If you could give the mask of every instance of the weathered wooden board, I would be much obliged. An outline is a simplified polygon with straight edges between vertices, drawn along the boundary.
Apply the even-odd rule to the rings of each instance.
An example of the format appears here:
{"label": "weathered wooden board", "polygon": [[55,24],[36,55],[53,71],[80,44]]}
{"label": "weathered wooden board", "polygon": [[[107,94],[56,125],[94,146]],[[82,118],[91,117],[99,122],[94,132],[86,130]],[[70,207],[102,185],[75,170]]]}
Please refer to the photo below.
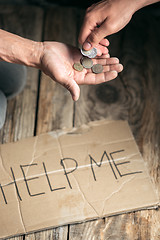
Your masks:
{"label": "weathered wooden board", "polygon": [[[37,134],[42,133],[56,129],[66,127],[72,127],[74,104],[70,95],[68,91],[45,75],[43,73],[41,80],[40,91],[39,106],[38,115],[37,130]],[[47,41],[58,41],[72,45],[76,46],[76,9],[72,8],[62,8],[56,7],[47,10],[46,17],[45,27],[44,32],[44,39]]]}
{"label": "weathered wooden board", "polygon": [[[159,48],[160,34],[159,28],[160,22],[160,16],[155,16],[148,12],[146,14],[142,12],[137,14],[133,20],[124,30],[110,38],[110,50],[111,54],[119,57],[124,65],[124,70],[117,79],[99,86],[86,86],[81,88],[81,99],[76,103],[75,120],[76,126],[89,121],[102,118],[113,119],[123,119],[128,120],[148,168],[151,175],[158,189],[160,189],[159,169],[160,163],[160,154],[159,145],[160,141],[159,112],[159,107],[160,97],[159,93],[160,85],[160,71],[159,67],[160,59],[160,46]],[[157,240],[160,239],[160,211],[156,210],[140,211],[135,213],[125,214],[104,219],[104,222],[98,221],[86,224],[72,225],[70,229],[69,239],[84,239],[87,235],[89,239],[99,239],[130,240],[140,239],[144,240],[149,239]],[[97,230],[99,232],[97,237]]]}
{"label": "weathered wooden board", "polygon": [[[13,99],[8,101],[8,105],[6,121],[5,125],[0,132],[0,142],[2,143],[7,142],[14,141],[31,136],[34,134],[37,97],[38,75],[38,70],[29,68],[27,70],[27,83],[25,88],[23,92],[19,95]],[[5,6],[0,5],[0,27],[3,29],[27,38],[39,41],[41,40],[42,30],[43,11],[40,8],[29,6],[20,7],[16,6]],[[24,239],[24,236],[20,236],[12,239],[17,240]]]}
{"label": "weathered wooden board", "polygon": [[[68,91],[45,75],[46,74],[42,74],[41,79],[40,91],[39,96],[38,116],[37,127],[37,134],[46,132],[65,127],[73,127],[74,104],[72,99]],[[44,40],[51,41],[58,41],[76,46],[76,9],[72,8],[65,8],[53,7],[55,8],[48,9],[46,13],[46,18],[44,32]],[[42,232],[26,235],[25,239],[41,239],[43,240],[48,239],[52,239],[59,240],[57,239],[67,240],[68,230],[68,226],[65,226],[54,229],[48,230]]]}
{"label": "weathered wooden board", "polygon": [[[38,70],[29,68],[27,70],[27,83],[25,88],[23,92],[15,98],[9,101],[8,102],[8,108],[5,126],[0,132],[0,142],[6,142],[18,140],[29,136],[33,136],[34,131],[37,95],[38,75]],[[27,38],[40,41],[41,40],[42,30],[43,11],[39,8],[37,8],[30,6],[26,6],[22,7],[18,6],[5,6],[0,5],[0,27],[3,29]]]}
{"label": "weathered wooden board", "polygon": [[[158,189],[160,190],[160,161],[160,152],[159,148],[160,142],[160,131],[159,122],[160,112],[159,107],[160,97],[159,93],[160,85],[160,70],[159,66],[160,58],[160,34],[159,30],[160,22],[160,16],[141,12],[135,16],[132,22],[121,32],[110,37],[110,51],[112,56],[119,56],[124,66],[124,70],[117,79],[102,85],[96,86],[82,86],[80,100],[75,104],[73,103],[69,93],[66,90],[44,75],[41,76],[38,109],[38,119],[35,118],[36,110],[37,90],[38,72],[33,69],[29,69],[27,86],[22,94],[9,102],[6,125],[0,132],[0,141],[5,142],[12,141],[33,135],[36,120],[36,134],[64,127],[78,126],[89,121],[105,118],[110,119],[123,119],[128,120],[134,135],[148,167],[151,175]],[[116,216],[80,224],[76,224],[40,232],[23,236],[24,239],[53,239],[58,240],[77,239],[99,239],[104,240],[108,239],[121,240],[147,240],[151,239],[156,240],[160,239],[160,211],[156,210],[148,210]],[[80,10],[71,8],[62,8],[56,7],[51,9],[46,9],[46,16],[44,36],[45,40],[51,40],[60,41],[76,45],[79,28],[82,17]],[[20,7],[18,10],[12,7],[1,7],[0,15],[1,13],[0,26],[7,30],[15,32],[15,27],[18,34],[34,39],[40,40],[42,27],[42,12],[39,8],[29,7]],[[22,238],[12,238],[18,240]]]}

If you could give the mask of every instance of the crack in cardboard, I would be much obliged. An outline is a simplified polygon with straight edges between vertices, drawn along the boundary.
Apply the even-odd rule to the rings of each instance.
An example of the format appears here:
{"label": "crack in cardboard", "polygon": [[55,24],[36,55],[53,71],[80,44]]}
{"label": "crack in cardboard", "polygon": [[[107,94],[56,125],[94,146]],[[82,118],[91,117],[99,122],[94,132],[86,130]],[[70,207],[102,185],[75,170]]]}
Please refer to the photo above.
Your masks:
{"label": "crack in cardboard", "polygon": [[[38,139],[38,135],[37,137],[36,135],[33,147],[33,150],[31,162],[30,161],[29,165],[33,164],[34,160],[35,160],[34,156],[35,156]],[[25,172],[26,178],[30,167],[31,166],[28,166],[26,170],[26,174]]]}
{"label": "crack in cardboard", "polygon": [[53,149],[58,149],[56,147],[52,146],[52,148],[50,148],[44,149],[46,150],[42,153],[34,157],[34,160],[39,159],[37,158],[44,156],[42,155],[46,153],[47,152],[55,150]]}
{"label": "crack in cardboard", "polygon": [[[77,180],[73,173],[73,171],[71,174],[73,177],[75,181],[82,196],[85,201],[87,202],[97,215],[99,218],[99,215],[95,208],[88,202],[84,194],[81,189]],[[64,158],[63,155],[63,153],[60,141],[59,140],[58,136],[57,135],[57,140],[60,150],[60,151],[62,158]],[[67,165],[66,166],[67,168]]]}
{"label": "crack in cardboard", "polygon": [[[113,141],[108,143],[104,143],[100,141],[96,140],[94,141],[93,139],[92,143],[98,144],[102,146],[103,146],[103,144],[107,145],[105,146],[118,143],[123,143],[131,141],[135,141],[134,140],[133,138],[127,138],[129,139],[125,139],[121,141],[117,140],[118,141]],[[70,147],[78,145],[76,146],[79,146],[79,144],[75,143],[76,144],[67,144],[69,145],[65,144],[65,147],[71,146]],[[81,145],[87,145],[91,143],[90,141],[86,142],[83,142]]]}
{"label": "crack in cardboard", "polygon": [[58,144],[60,155],[62,159],[64,158],[63,155],[62,149],[59,139],[58,135],[59,136],[56,130],[57,137],[56,136],[56,140]]}
{"label": "crack in cardboard", "polygon": [[[63,174],[64,170],[62,169],[58,169],[60,170],[47,171],[47,172],[48,175],[53,174],[60,173],[62,172]],[[77,170],[80,169],[90,168],[91,170],[91,164],[86,164],[88,165],[79,166],[78,165]],[[42,177],[46,175],[45,173],[39,173],[41,174],[36,174],[28,177]],[[17,184],[19,182],[23,182],[24,180],[24,178],[17,178],[16,180]],[[102,165],[106,165],[104,164],[108,165],[109,163],[109,161],[107,160],[105,161],[104,162],[103,160]],[[76,168],[67,168],[66,166],[66,171],[71,171],[75,169]],[[0,186],[4,187],[8,185],[10,185],[10,181],[9,183],[3,184]],[[123,159],[123,160],[126,158],[120,158],[116,160],[115,161],[115,162]],[[92,163],[92,166],[95,167],[97,166],[96,163]],[[139,162],[139,159],[135,160],[134,158],[134,163],[135,161]],[[149,173],[148,175],[147,173],[148,177],[150,177]],[[132,158],[134,156],[133,154]],[[139,172],[141,170],[140,168]],[[134,154],[137,155],[139,154]],[[62,157],[63,159],[63,157],[61,154]],[[145,173],[147,172],[146,170]],[[62,154],[64,153],[60,153]],[[128,157],[127,158],[128,160]],[[13,182],[13,179],[12,180]]]}
{"label": "crack in cardboard", "polygon": [[[25,224],[23,218],[21,206],[20,202],[16,194],[17,193],[15,193],[17,200],[19,213],[20,215],[20,219],[23,227],[24,233],[24,235],[27,231],[26,230]],[[16,191],[16,190],[15,189],[15,191]]]}
{"label": "crack in cardboard", "polygon": [[87,199],[85,195],[80,187],[80,186],[76,178],[72,172],[73,178],[74,178],[80,192],[85,202],[86,201],[88,204],[94,211],[97,215],[99,217],[100,217],[99,213],[97,211],[93,206]]}
{"label": "crack in cardboard", "polygon": [[[19,213],[21,223],[23,230],[24,233],[26,233],[26,229],[23,218],[21,206],[20,201],[18,198],[18,195],[17,197],[15,186],[14,188],[15,196],[17,200],[17,206]],[[12,183],[13,180],[9,173],[7,171],[4,166],[3,159],[1,152],[1,147],[0,150],[0,157],[2,165],[2,167],[3,167],[5,174],[6,172],[9,177]],[[33,155],[34,153],[36,151],[33,151]],[[36,144],[33,145],[36,146]],[[37,144],[37,141],[36,142]]]}
{"label": "crack in cardboard", "polygon": [[103,214],[106,202],[107,201],[114,195],[118,193],[128,182],[132,181],[135,177],[136,176],[132,176],[131,178],[122,183],[120,187],[115,191],[110,194],[107,198],[106,197],[103,204],[103,208],[102,211],[101,216],[103,216]]}
{"label": "crack in cardboard", "polygon": [[7,170],[6,170],[3,162],[4,162],[1,151],[1,146],[0,148],[0,156],[2,167],[4,171],[8,176],[11,182],[12,181],[13,181],[12,177],[11,176]]}
{"label": "crack in cardboard", "polygon": [[[20,202],[16,193],[16,190],[14,186],[14,188],[15,196],[17,200],[19,215],[20,213],[20,219],[23,229],[25,232],[26,234],[26,229],[24,223],[21,209]],[[0,150],[0,155],[2,166],[5,172],[5,174],[6,172],[11,180],[12,181],[13,181],[12,177],[10,175],[6,170],[3,163],[3,160],[2,155]]]}
{"label": "crack in cardboard", "polygon": [[[74,186],[73,186],[78,194],[79,198],[81,198],[81,202],[83,213],[83,215],[87,217],[84,210],[85,210],[84,206],[92,212],[92,215],[96,214],[96,217],[104,217],[97,213],[105,214],[105,210],[109,209],[106,207],[108,202],[113,200],[114,196],[116,199],[118,194],[122,194],[125,189],[125,185],[128,184],[126,187],[129,185],[130,187],[130,181],[134,183],[134,179],[135,181],[143,176],[143,179],[150,179],[149,174],[146,177],[145,174],[148,171],[145,167],[143,159],[141,158],[139,154],[136,150],[134,147],[134,151],[137,153],[127,155],[127,157],[120,157],[113,160],[117,162],[121,160],[128,160],[134,156],[136,157],[132,160],[135,164],[133,168],[137,168],[137,164],[135,163],[140,162],[140,163],[143,162],[143,165],[138,165],[139,167],[138,168],[142,169],[144,174],[139,176],[135,175],[133,176],[128,178],[118,184],[119,189],[114,189],[112,193],[109,191],[108,197],[106,193],[105,192],[103,199],[98,195],[97,196],[97,191],[95,192],[95,196],[101,200],[99,209],[97,209],[96,201],[98,201],[93,197],[90,199],[88,196],[88,186],[84,187],[84,185],[81,185],[81,176],[79,179],[76,171],[70,172],[73,170],[75,170],[75,168],[69,166],[73,166],[73,164],[69,165],[71,164],[67,161],[64,161],[64,165],[66,166],[66,169],[65,169],[68,173],[71,172],[70,176],[73,181]],[[14,198],[15,203],[16,207],[16,211],[18,211],[19,218],[19,228],[23,227],[25,234],[27,229],[28,231],[30,227],[26,222],[26,218],[24,210],[23,202],[21,202],[16,193],[16,189],[14,186],[13,194],[14,196],[14,192],[17,197]],[[63,155],[65,152],[65,148],[63,148],[63,143],[61,139],[57,133],[57,136],[55,142],[57,142],[58,146],[57,145],[58,157],[58,161],[60,160],[59,157],[60,155],[63,159]],[[86,169],[87,175],[91,169],[91,165],[96,168],[97,164],[95,163],[90,162],[90,158],[86,163],[88,163],[86,166],[85,163],[80,166],[78,166],[76,170],[80,169],[80,171]],[[33,143],[31,148],[33,152],[31,152],[31,158],[33,159],[29,159],[31,165],[37,158],[38,157],[35,158],[38,138],[34,143]],[[46,173],[49,174],[58,174],[63,172],[63,176],[64,174],[64,170],[62,169],[58,169],[61,168],[57,166],[58,170],[54,170]],[[113,161],[111,160],[106,160],[105,162],[105,157],[103,162],[102,160],[102,166],[103,164],[105,169],[108,168],[109,162]],[[46,175],[45,173],[40,170],[41,174],[37,174],[33,171],[32,177],[37,176],[42,177]],[[26,169],[26,175],[31,172],[29,168],[30,166]],[[20,178],[15,181],[24,181],[24,178],[21,178],[21,174],[20,173]],[[96,157],[95,159],[99,164],[101,158]],[[39,162],[37,160],[37,165],[42,165],[41,158]],[[122,205],[120,211],[124,211],[125,207],[126,208],[125,204],[123,207]],[[106,188],[106,183],[107,182],[103,181],[104,185],[104,192]],[[84,162],[84,158],[83,160],[81,156],[80,159],[78,157],[78,161],[81,160]],[[53,197],[53,204],[56,208],[57,207],[54,203],[54,195]],[[114,205],[113,207],[113,213],[115,212]],[[132,145],[132,141],[128,144]],[[52,215],[53,215],[53,211],[50,211]],[[9,168],[7,164],[8,169],[6,168],[9,172]],[[92,183],[90,180],[88,184]],[[93,151],[96,152],[97,148]],[[105,143],[100,144],[103,146],[104,144]],[[67,168],[67,164],[68,166],[70,168]],[[45,150],[44,154],[47,151]],[[72,202],[72,199],[69,200]],[[42,149],[43,151],[43,147],[42,145]],[[42,154],[39,156],[43,156]],[[130,169],[132,169],[133,170],[131,166]],[[120,143],[120,141],[117,142]],[[87,143],[82,143],[85,144]],[[122,170],[123,172],[123,167]],[[43,180],[45,179],[40,179]],[[5,179],[4,182],[6,181]],[[151,184],[151,179],[150,182]],[[153,189],[153,184],[152,187]],[[15,200],[18,199],[17,201]]]}
{"label": "crack in cardboard", "polygon": [[[43,156],[44,153],[45,155],[45,153],[53,150],[55,148],[51,147],[53,148],[49,148],[45,150],[42,154],[38,155],[34,158],[34,160],[38,158]],[[130,158],[136,155],[139,155],[138,151],[137,153],[132,153],[134,154],[127,155],[127,158]],[[100,143],[99,145],[103,146],[107,146],[106,142],[105,144]],[[82,145],[86,145],[86,143],[82,143],[84,144],[80,144]],[[120,159],[118,159],[113,160],[116,161]],[[91,143],[90,141],[88,145]],[[143,161],[142,157],[141,160]],[[77,146],[79,146],[78,143]],[[71,146],[73,145],[68,145]],[[73,146],[75,146],[74,144]],[[123,158],[125,158],[124,156]],[[97,142],[96,143],[97,145]]]}

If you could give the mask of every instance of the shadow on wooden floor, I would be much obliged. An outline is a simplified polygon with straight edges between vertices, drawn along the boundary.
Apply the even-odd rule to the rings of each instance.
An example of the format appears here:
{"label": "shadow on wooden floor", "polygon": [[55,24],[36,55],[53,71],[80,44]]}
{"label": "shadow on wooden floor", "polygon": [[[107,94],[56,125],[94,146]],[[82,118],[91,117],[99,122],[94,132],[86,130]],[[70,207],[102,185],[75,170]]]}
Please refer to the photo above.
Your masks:
{"label": "shadow on wooden floor", "polygon": [[[154,12],[141,11],[140,13],[136,14],[128,26],[119,33],[109,37],[111,55],[119,57],[124,66],[124,70],[117,79],[99,86],[81,86],[81,96],[78,102],[74,104],[66,89],[55,83],[45,75],[39,73],[37,69],[28,68],[28,75],[27,84],[23,92],[14,99],[8,102],[8,108],[6,122],[4,127],[0,132],[0,139],[1,143],[15,141],[38,134],[64,127],[79,126],[90,121],[106,118],[107,119],[123,119],[128,121],[130,125],[144,159],[149,169],[149,172],[159,191],[160,161],[160,126],[159,122],[160,116],[160,43],[160,15],[158,11]],[[33,6],[8,6],[0,5],[0,26],[4,29],[36,41],[47,40],[61,41],[67,43],[77,46],[77,39],[84,12],[76,8],[50,7],[45,9]],[[23,239],[58,239],[65,240],[69,239],[76,240],[84,239],[88,240],[93,239],[136,240],[156,240],[160,239],[160,210],[146,210],[107,218],[80,224],[71,225],[14,238],[18,240]]]}

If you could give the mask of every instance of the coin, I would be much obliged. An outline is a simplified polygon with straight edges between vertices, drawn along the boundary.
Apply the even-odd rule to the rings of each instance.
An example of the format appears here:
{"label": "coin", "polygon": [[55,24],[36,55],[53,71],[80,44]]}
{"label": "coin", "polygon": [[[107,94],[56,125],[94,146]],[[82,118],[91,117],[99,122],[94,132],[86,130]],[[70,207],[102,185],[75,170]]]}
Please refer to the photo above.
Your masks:
{"label": "coin", "polygon": [[83,70],[83,66],[79,63],[74,63],[73,68],[78,71],[79,71],[79,72]]}
{"label": "coin", "polygon": [[95,58],[97,55],[97,49],[96,48],[92,48],[92,49],[87,51],[81,48],[81,52],[83,56],[86,56],[90,58]]}
{"label": "coin", "polygon": [[103,70],[103,66],[100,64],[96,64],[92,66],[92,72],[96,74],[101,73]]}
{"label": "coin", "polygon": [[82,57],[81,60],[81,64],[82,64],[84,68],[89,69],[93,66],[93,62],[92,59],[91,59],[87,57]]}

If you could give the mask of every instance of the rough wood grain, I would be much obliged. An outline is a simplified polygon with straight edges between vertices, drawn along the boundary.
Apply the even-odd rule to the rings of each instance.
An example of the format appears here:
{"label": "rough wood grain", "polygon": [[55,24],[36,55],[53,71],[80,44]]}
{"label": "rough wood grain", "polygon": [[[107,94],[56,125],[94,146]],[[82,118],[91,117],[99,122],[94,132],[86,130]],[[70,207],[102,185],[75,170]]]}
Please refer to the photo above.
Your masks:
{"label": "rough wood grain", "polygon": [[[34,69],[28,68],[27,73],[27,84],[24,90],[20,95],[9,101],[8,100],[8,105],[6,121],[5,125],[0,132],[0,142],[2,143],[6,142],[15,141],[29,136],[33,136],[34,132],[35,117],[36,109],[37,91],[38,71]],[[39,8],[24,6],[26,7],[10,6],[4,6],[0,5],[0,26],[1,28],[17,34],[24,37],[40,41],[41,39],[42,29],[43,11]],[[9,239],[19,240],[24,239],[24,235],[19,237],[11,238]]]}
{"label": "rough wood grain", "polygon": [[[37,130],[37,134],[59,128],[68,127],[72,127],[73,115],[73,111],[74,105],[71,97],[68,91],[45,75],[43,73],[41,80],[40,91],[40,95],[38,115]],[[58,41],[62,42],[67,43],[74,46],[76,45],[76,10],[72,8],[62,8],[56,7],[47,10],[46,22],[45,27],[45,40],[54,41]]]}
{"label": "rough wood grain", "polygon": [[[38,134],[65,127],[72,127],[73,123],[73,114],[74,104],[70,95],[68,91],[45,75],[42,73],[41,80],[39,98],[38,116],[37,127],[37,134]],[[44,35],[44,40],[54,41],[58,41],[70,44],[76,46],[76,10],[73,8],[63,8],[55,7],[47,10],[46,17]],[[34,234],[30,234],[25,237],[26,240],[34,239],[49,240],[53,239],[56,240],[67,240],[68,230],[68,226],[65,226],[54,229],[48,230]]]}
{"label": "rough wood grain", "polygon": [[[159,27],[160,23],[160,16],[149,13],[143,14],[143,10],[141,13],[137,14],[131,23],[121,32],[110,38],[111,44],[110,49],[112,55],[118,55],[122,61],[125,68],[120,77],[115,80],[100,86],[94,86],[82,87],[81,96],[80,100],[76,104],[75,121],[75,125],[79,125],[88,121],[102,118],[113,119],[123,119],[128,120],[134,135],[145,160],[152,178],[159,190],[160,183],[159,178],[160,155],[159,144],[160,138],[159,115],[159,106],[160,98],[159,94],[160,84],[160,71],[159,67],[160,57],[160,49],[159,45],[160,37]],[[160,210],[147,210],[128,214],[124,214],[117,216],[106,218],[104,222],[94,222],[101,225],[98,236],[95,233],[95,227],[88,224],[78,225],[74,225],[70,227],[70,239],[85,239],[83,233],[90,236],[89,239],[94,239],[135,240],[147,240],[151,239],[156,240],[160,239]]]}
{"label": "rough wood grain", "polygon": [[[37,92],[38,70],[29,68],[27,70],[27,83],[25,88],[23,92],[12,100],[8,101],[8,105],[6,121],[4,128],[0,132],[0,141],[4,143],[4,142],[15,141],[29,136],[33,136],[34,132],[35,116],[36,108]],[[26,7],[11,6],[9,7],[0,5],[0,27],[11,32],[30,39],[41,41],[43,13],[41,9],[30,6],[30,7],[24,6]]]}
{"label": "rough wood grain", "polygon": [[67,240],[68,230],[68,226],[64,226],[64,227],[53,228],[53,229],[41,231],[31,234],[25,235],[25,240],[60,240],[58,239],[63,240]]}
{"label": "rough wood grain", "polygon": [[[160,129],[159,125],[160,109],[159,105],[160,99],[159,91],[160,87],[160,70],[159,66],[160,60],[160,34],[159,30],[160,22],[160,17],[158,12],[156,15],[141,13],[136,15],[132,22],[121,32],[110,37],[111,46],[110,47],[111,55],[119,56],[125,68],[122,74],[115,80],[99,86],[82,86],[80,100],[74,105],[68,91],[56,84],[44,75],[41,76],[36,134],[64,127],[78,126],[89,121],[103,118],[110,119],[123,119],[128,120],[141,152],[148,167],[151,176],[156,185],[158,190],[160,190],[160,152],[159,148],[160,142]],[[124,214],[84,223],[71,225],[40,232],[11,239],[18,240],[23,239],[32,240],[43,239],[65,240],[70,239],[75,240],[95,240],[99,239],[104,240],[160,240],[160,210],[147,210],[128,214]],[[34,129],[36,107],[38,74],[36,70],[32,69],[28,69],[28,82],[24,92],[13,100],[9,102],[7,116],[7,120],[5,126],[0,132],[0,142],[6,142],[15,140],[33,135]],[[15,32],[15,25],[17,33],[23,36],[37,40],[40,40],[42,25],[42,10],[32,7],[21,7],[17,8],[0,6],[0,26],[9,31]],[[66,42],[76,46],[77,41],[77,37],[81,19],[81,11],[69,8],[53,8],[47,10],[45,28],[45,39]]]}

